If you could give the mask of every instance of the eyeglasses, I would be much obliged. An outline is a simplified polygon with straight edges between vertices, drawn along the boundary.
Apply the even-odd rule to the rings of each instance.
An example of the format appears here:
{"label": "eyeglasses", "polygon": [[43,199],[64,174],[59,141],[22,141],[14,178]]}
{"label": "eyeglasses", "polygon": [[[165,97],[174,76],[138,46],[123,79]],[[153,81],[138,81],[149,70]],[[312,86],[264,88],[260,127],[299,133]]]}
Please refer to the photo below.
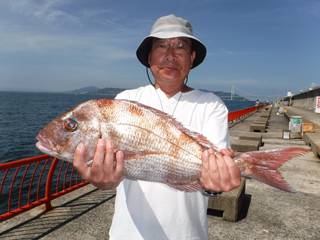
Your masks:
{"label": "eyeglasses", "polygon": [[160,53],[166,53],[170,48],[174,51],[179,54],[189,53],[191,50],[191,42],[184,40],[162,39],[158,39],[153,42],[153,46],[152,49],[157,51]]}

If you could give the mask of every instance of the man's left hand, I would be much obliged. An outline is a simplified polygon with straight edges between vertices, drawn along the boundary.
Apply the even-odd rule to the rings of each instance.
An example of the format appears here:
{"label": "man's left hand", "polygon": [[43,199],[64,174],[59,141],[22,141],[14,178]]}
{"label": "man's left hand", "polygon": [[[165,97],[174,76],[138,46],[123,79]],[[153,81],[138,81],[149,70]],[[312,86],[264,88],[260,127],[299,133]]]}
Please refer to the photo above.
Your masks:
{"label": "man's left hand", "polygon": [[235,164],[232,158],[230,158],[234,156],[234,152],[230,149],[224,149],[219,152],[217,152],[212,149],[207,149],[202,154],[202,167],[200,179],[200,182],[203,188],[208,191],[221,192],[227,192],[239,186],[241,181],[241,177],[239,168]]}

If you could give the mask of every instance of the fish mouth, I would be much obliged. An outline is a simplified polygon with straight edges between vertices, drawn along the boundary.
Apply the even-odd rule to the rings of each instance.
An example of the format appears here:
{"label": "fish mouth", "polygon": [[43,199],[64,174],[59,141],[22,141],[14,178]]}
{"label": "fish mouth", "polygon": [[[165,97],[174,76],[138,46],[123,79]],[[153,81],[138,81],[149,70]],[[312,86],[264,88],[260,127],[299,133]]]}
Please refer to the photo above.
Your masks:
{"label": "fish mouth", "polygon": [[39,141],[36,143],[36,147],[42,152],[58,159],[66,160],[68,160],[64,158],[59,154],[55,151],[51,149],[47,146],[42,143],[44,142]]}
{"label": "fish mouth", "polygon": [[36,144],[36,146],[41,152],[49,154],[49,152],[51,152],[50,148],[49,150],[46,146],[44,146],[42,142],[38,141]]}
{"label": "fish mouth", "polygon": [[51,141],[50,141],[46,138],[39,134],[38,134],[36,138],[39,141],[36,143],[36,147],[42,152],[46,153],[50,155],[57,152],[57,150],[54,146]]}
{"label": "fish mouth", "polygon": [[64,160],[70,162],[72,162],[73,156],[67,155],[69,154],[64,154],[59,151],[59,146],[56,146],[48,139],[39,134],[38,134],[36,138],[38,140],[36,143],[36,147],[42,152],[58,159]]}

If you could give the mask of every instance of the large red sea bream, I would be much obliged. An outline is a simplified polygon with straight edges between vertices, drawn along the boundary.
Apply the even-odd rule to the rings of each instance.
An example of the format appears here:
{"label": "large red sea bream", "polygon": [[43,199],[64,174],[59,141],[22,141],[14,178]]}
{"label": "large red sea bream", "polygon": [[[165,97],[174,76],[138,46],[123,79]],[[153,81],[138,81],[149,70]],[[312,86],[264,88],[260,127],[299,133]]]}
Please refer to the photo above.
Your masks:
{"label": "large red sea bream", "polygon": [[[217,151],[219,150],[202,135],[188,130],[173,118],[160,111],[133,101],[101,99],[88,101],[79,105],[70,111],[56,118],[40,131],[37,137],[37,147],[43,152],[60,159],[72,162],[75,149],[80,142],[85,144],[87,151],[87,161],[92,162],[98,138],[111,138],[116,149],[124,152],[125,160],[125,176],[132,179],[160,182],[180,190],[189,191],[202,190],[198,181],[202,164],[201,155],[205,149],[212,148]],[[309,149],[298,147],[291,147],[282,149],[261,151],[256,151],[237,154],[234,158],[235,163],[240,169],[242,175],[253,178],[280,189],[287,191],[293,191],[276,169],[288,160],[296,156],[310,151]]]}

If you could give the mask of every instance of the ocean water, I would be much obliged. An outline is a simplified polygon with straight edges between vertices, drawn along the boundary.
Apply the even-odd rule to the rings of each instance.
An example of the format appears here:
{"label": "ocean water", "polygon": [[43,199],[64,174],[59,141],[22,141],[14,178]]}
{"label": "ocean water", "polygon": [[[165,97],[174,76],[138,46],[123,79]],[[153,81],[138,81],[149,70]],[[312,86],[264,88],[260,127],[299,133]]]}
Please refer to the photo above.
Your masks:
{"label": "ocean water", "polygon": [[[37,155],[42,153],[36,149],[35,145],[36,141],[35,136],[43,126],[49,122],[58,115],[70,109],[76,105],[89,99],[102,98],[113,98],[121,90],[113,89],[104,95],[95,95],[85,94],[81,95],[52,93],[32,93],[10,92],[0,92],[0,163],[6,162],[23,158]],[[251,106],[255,103],[251,101],[225,101],[225,102],[230,112]]]}

